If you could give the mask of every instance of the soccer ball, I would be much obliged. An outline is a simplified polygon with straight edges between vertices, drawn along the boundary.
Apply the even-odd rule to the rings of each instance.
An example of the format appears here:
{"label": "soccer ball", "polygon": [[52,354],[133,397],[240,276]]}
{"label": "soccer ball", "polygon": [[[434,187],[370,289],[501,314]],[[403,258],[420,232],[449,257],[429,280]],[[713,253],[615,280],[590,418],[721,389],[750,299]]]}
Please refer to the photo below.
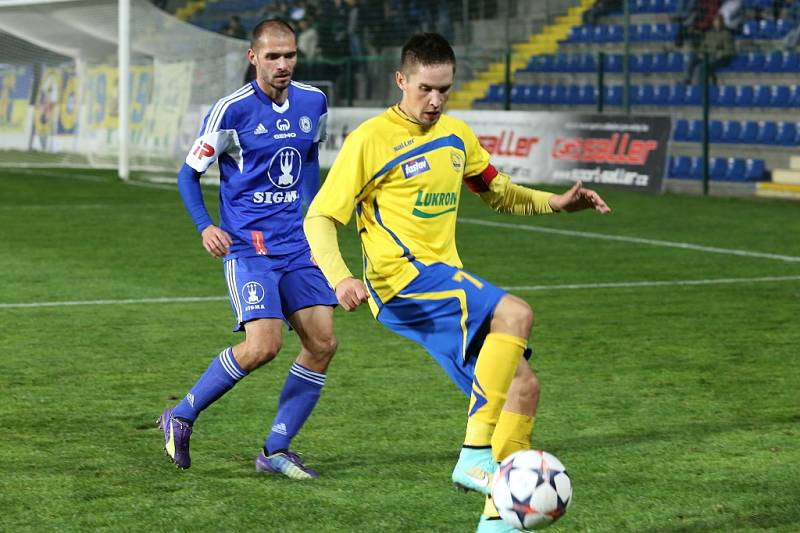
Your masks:
{"label": "soccer ball", "polygon": [[492,488],[492,498],[501,517],[509,524],[517,529],[541,529],[547,527],[564,515],[572,500],[572,482],[564,466],[556,457],[542,450],[522,450],[512,454],[502,461],[494,477]]}

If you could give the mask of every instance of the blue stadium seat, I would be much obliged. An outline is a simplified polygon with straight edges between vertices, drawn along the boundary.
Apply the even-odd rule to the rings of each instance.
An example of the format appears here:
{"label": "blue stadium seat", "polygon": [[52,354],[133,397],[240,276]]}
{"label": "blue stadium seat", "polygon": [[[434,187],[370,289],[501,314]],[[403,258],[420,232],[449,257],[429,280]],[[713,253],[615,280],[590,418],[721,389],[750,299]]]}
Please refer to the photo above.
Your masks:
{"label": "blue stadium seat", "polygon": [[552,99],[553,87],[549,85],[541,85],[536,92],[535,98],[537,104],[542,105],[549,105]]}
{"label": "blue stadium seat", "polygon": [[569,72],[569,56],[565,54],[555,54],[553,61],[553,72]]}
{"label": "blue stadium seat", "polygon": [[663,84],[655,87],[654,90],[653,101],[653,105],[660,106],[664,106],[669,105],[670,94],[671,86]]}
{"label": "blue stadium seat", "polygon": [[689,106],[698,106],[702,104],[702,95],[701,90],[702,88],[698,85],[692,85],[686,87],[686,96],[684,101],[684,105]]}
{"label": "blue stadium seat", "polygon": [[653,55],[653,62],[651,67],[651,71],[655,73],[662,73],[669,72],[668,55],[667,53],[658,53]]}
{"label": "blue stadium seat", "polygon": [[580,103],[583,105],[595,105],[597,101],[596,89],[594,85],[587,85],[589,84],[580,86]]}
{"label": "blue stadium seat", "polygon": [[748,62],[748,56],[745,54],[736,54],[732,59],[726,66],[719,69],[720,72],[741,72],[746,71],[747,66]]}
{"label": "blue stadium seat", "polygon": [[739,140],[740,143],[749,144],[754,144],[757,142],[757,138],[759,129],[759,124],[754,121],[748,121],[744,123]]}
{"label": "blue stadium seat", "polygon": [[769,107],[772,99],[772,91],[771,86],[766,85],[754,86],[754,93],[752,105],[754,107]]}
{"label": "blue stadium seat", "polygon": [[526,85],[516,84],[511,87],[511,102],[515,104],[521,104],[525,103],[525,91],[527,87]]}
{"label": "blue stadium seat", "polygon": [[556,85],[553,89],[551,97],[550,104],[555,105],[563,105],[567,104],[567,86],[563,85]]}
{"label": "blue stadium seat", "polygon": [[624,29],[622,25],[612,25],[608,26],[607,25],[608,31],[605,42],[613,42],[611,43],[622,42],[624,39]]}
{"label": "blue stadium seat", "polygon": [[664,12],[669,13],[675,13],[678,9],[678,4],[679,4],[678,0],[665,0],[664,3]]}
{"label": "blue stadium seat", "polygon": [[589,53],[579,56],[580,60],[578,63],[579,72],[595,72],[597,69],[596,60],[594,54]]}
{"label": "blue stadium seat", "polygon": [[755,141],[759,144],[775,144],[777,136],[777,125],[775,122],[767,121],[760,121],[759,126],[758,133]]}
{"label": "blue stadium seat", "polygon": [[764,161],[760,159],[747,159],[746,164],[745,179],[748,181],[759,181],[767,179],[766,171]]}
{"label": "blue stadium seat", "polygon": [[770,105],[771,107],[788,108],[791,104],[791,92],[789,86],[781,85],[775,85],[771,87],[771,93]]}
{"label": "blue stadium seat", "polygon": [[649,53],[645,53],[638,56],[639,58],[639,72],[645,73],[649,73],[653,72],[654,68],[654,54]]}
{"label": "blue stadium seat", "polygon": [[590,42],[601,43],[608,42],[608,37],[609,29],[608,31],[609,25],[599,25],[593,26],[593,29]]}
{"label": "blue stadium seat", "polygon": [[736,95],[734,105],[737,107],[751,107],[753,104],[754,90],[753,86],[749,85],[742,85],[737,87],[736,91]]}
{"label": "blue stadium seat", "polygon": [[727,158],[716,157],[712,157],[709,162],[709,178],[713,180],[724,180],[728,171],[728,162]]}
{"label": "blue stadium seat", "polygon": [[735,104],[737,93],[737,86],[731,85],[725,85],[721,86],[717,86],[718,90],[716,96],[716,100],[712,98],[710,104],[723,107],[733,107]]}
{"label": "blue stadium seat", "polygon": [[523,103],[527,104],[531,104],[535,103],[536,95],[539,89],[539,84],[533,84],[525,86],[525,90],[523,94]]}
{"label": "blue stadium seat", "polygon": [[478,102],[489,103],[498,103],[503,101],[505,94],[505,84],[493,84],[488,87],[487,94],[482,98],[478,100]]}
{"label": "blue stadium seat", "polygon": [[609,86],[607,84],[604,88],[604,105],[613,106],[621,106],[623,102],[623,87],[620,85]]}
{"label": "blue stadium seat", "polygon": [[791,21],[784,19],[778,19],[775,21],[776,25],[775,35],[768,38],[777,38],[781,39],[785,37],[793,28]]}
{"label": "blue stadium seat", "polygon": [[631,28],[630,40],[633,42],[645,42],[653,40],[653,26],[650,24],[639,24],[637,25],[632,25]]}
{"label": "blue stadium seat", "polygon": [[684,72],[685,68],[685,57],[683,53],[670,52],[668,55],[668,68],[667,66],[669,72]]}
{"label": "blue stadium seat", "polygon": [[795,146],[797,142],[798,132],[797,123],[789,122],[780,122],[778,126],[775,140],[775,144],[786,146]]}
{"label": "blue stadium seat", "polygon": [[726,174],[723,179],[727,181],[745,181],[746,173],[746,160],[737,158],[728,158],[728,168]]}
{"label": "blue stadium seat", "polygon": [[701,142],[703,133],[703,125],[702,121],[698,119],[694,119],[689,121],[689,128],[687,134],[687,142]]}
{"label": "blue stadium seat", "polygon": [[788,52],[784,54],[784,62],[782,66],[782,71],[786,72],[795,73],[800,72],[800,53],[794,52]]}
{"label": "blue stadium seat", "polygon": [[687,177],[690,179],[697,179],[699,180],[703,178],[703,157],[692,157],[689,175]]}
{"label": "blue stadium seat", "polygon": [[673,141],[680,142],[684,142],[688,141],[689,124],[688,120],[684,119],[677,119],[674,124],[672,137]]}
{"label": "blue stadium seat", "polygon": [[723,129],[723,125],[722,121],[718,120],[710,120],[709,123],[709,141],[712,143],[718,143],[722,141]]}
{"label": "blue stadium seat", "polygon": [[623,72],[622,55],[616,54],[608,54],[604,56],[604,70],[607,72],[612,73]]}
{"label": "blue stadium seat", "polygon": [[746,20],[742,26],[741,31],[741,38],[750,40],[759,38],[759,26],[758,21],[754,20]]}
{"label": "blue stadium seat", "polygon": [[783,53],[779,51],[774,51],[766,54],[764,62],[763,70],[767,72],[781,72],[783,69]]}
{"label": "blue stadium seat", "polygon": [[669,176],[673,178],[684,179],[689,179],[692,166],[692,158],[688,156],[672,156],[670,159]]}
{"label": "blue stadium seat", "polygon": [[720,142],[725,143],[738,143],[741,135],[742,127],[741,122],[733,120],[729,120],[724,122]]}
{"label": "blue stadium seat", "polygon": [[777,32],[777,22],[773,19],[761,19],[758,24],[758,30],[757,37],[761,39],[773,39],[778,37]]}
{"label": "blue stadium seat", "polygon": [[566,68],[565,72],[574,73],[583,72],[582,64],[584,56],[583,54],[572,54],[567,56],[565,68]]}
{"label": "blue stadium seat", "polygon": [[581,89],[579,85],[572,84],[572,85],[567,86],[566,104],[571,105],[581,105]]}
{"label": "blue stadium seat", "polygon": [[670,87],[670,92],[668,102],[669,106],[683,106],[686,96],[686,86],[681,84],[677,84]]}
{"label": "blue stadium seat", "polygon": [[765,54],[758,52],[749,52],[747,55],[747,63],[744,71],[751,72],[760,72],[764,70]]}

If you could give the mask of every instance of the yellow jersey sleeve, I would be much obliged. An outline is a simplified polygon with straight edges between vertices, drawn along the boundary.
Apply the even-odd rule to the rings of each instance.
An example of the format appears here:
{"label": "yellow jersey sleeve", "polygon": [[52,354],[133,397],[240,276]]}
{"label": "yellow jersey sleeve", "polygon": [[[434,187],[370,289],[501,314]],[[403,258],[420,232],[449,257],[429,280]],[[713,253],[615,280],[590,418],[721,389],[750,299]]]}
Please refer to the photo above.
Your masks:
{"label": "yellow jersey sleeve", "polygon": [[490,164],[490,155],[486,149],[481,145],[473,130],[464,123],[461,134],[465,147],[466,161],[464,171],[464,177],[467,178],[479,175],[485,171]]}
{"label": "yellow jersey sleeve", "polygon": [[357,130],[347,136],[320,190],[310,205],[307,216],[321,215],[332,218],[344,226],[350,221],[359,196],[361,196],[370,178],[367,174],[364,151],[366,136]]}

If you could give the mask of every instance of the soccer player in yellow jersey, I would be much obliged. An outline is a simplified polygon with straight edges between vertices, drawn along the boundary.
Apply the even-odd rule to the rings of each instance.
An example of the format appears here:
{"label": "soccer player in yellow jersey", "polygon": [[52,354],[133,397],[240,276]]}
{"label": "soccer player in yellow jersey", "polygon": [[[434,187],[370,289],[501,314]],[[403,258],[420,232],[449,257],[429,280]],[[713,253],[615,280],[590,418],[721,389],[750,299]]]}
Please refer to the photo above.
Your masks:
{"label": "soccer player in yellow jersey", "polygon": [[[499,461],[514,451],[529,448],[539,389],[538,382],[526,359],[531,354],[527,347],[534,314],[527,303],[463,269],[454,243],[457,213],[463,183],[497,211],[521,215],[534,215],[591,208],[603,214],[611,211],[598,194],[577,184],[561,195],[520,187],[494,168],[473,131],[463,122],[442,113],[454,80],[455,56],[449,43],[438,34],[426,33],[413,35],[403,48],[396,81],[403,94],[400,103],[369,120],[349,134],[322,187],[310,207],[304,225],[314,258],[336,292],[339,303],[348,311],[367,301],[375,318],[386,327],[424,346],[469,398],[466,438],[452,476],[455,485],[489,495],[490,482]],[[335,228],[348,223],[355,209],[363,253],[364,281],[355,278],[345,264],[339,250]],[[488,498],[477,531],[505,531],[510,527],[501,521]]]}

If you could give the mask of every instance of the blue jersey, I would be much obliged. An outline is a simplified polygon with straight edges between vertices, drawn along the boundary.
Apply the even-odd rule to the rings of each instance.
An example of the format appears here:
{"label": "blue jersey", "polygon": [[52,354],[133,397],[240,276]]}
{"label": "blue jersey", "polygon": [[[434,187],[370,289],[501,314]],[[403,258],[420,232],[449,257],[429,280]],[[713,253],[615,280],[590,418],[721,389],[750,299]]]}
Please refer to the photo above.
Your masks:
{"label": "blue jersey", "polygon": [[254,81],[218,101],[206,115],[199,135],[186,159],[186,164],[202,174],[217,160],[220,168],[220,227],[231,235],[233,241],[228,258],[261,255],[285,255],[308,248],[303,229],[303,216],[300,184],[304,176],[319,172],[318,143],[326,139],[327,102],[323,92],[309,85],[293,82],[289,85],[287,100],[281,105],[275,104]]}

